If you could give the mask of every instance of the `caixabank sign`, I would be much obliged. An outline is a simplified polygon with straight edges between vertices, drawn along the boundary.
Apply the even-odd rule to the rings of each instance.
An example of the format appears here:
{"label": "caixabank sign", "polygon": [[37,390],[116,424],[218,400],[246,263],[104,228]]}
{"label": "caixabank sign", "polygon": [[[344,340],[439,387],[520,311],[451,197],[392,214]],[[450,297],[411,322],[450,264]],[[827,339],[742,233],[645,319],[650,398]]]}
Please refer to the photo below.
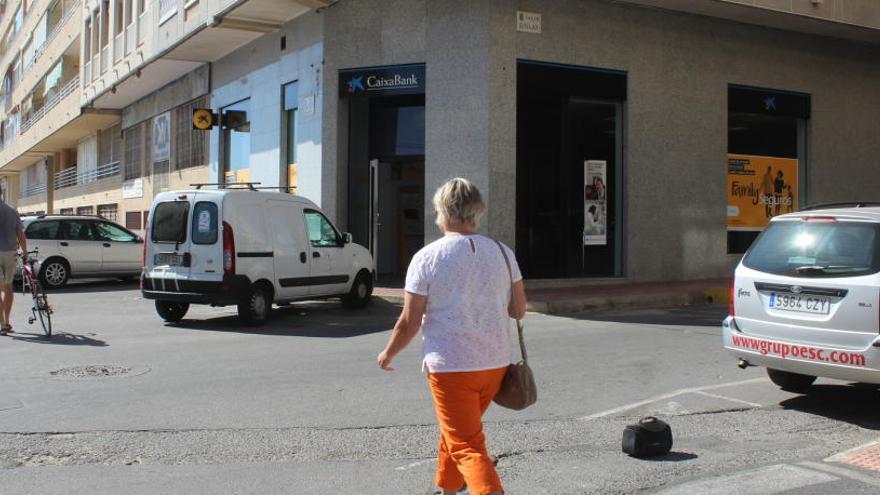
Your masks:
{"label": "caixabank sign", "polygon": [[339,94],[341,98],[397,95],[418,94],[425,94],[425,64],[420,64],[403,65],[340,70],[339,77]]}

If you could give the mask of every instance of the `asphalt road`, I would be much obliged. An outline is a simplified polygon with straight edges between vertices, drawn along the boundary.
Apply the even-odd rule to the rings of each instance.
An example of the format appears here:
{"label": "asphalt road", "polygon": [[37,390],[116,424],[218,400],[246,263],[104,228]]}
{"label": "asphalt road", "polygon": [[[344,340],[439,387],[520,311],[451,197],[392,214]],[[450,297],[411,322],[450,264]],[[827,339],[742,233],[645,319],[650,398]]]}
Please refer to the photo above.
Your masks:
{"label": "asphalt road", "polygon": [[[417,342],[398,357],[394,374],[377,369],[374,358],[386,341],[398,308],[379,300],[366,310],[351,312],[332,302],[301,304],[276,310],[270,325],[254,330],[240,327],[231,308],[195,307],[180,326],[164,325],[132,284],[78,283],[52,295],[56,336],[47,341],[24,318],[30,301],[18,297],[14,311],[15,334],[0,340],[0,493],[268,493],[431,494],[437,432],[428,392],[420,367]],[[489,445],[509,494],[640,493],[878,493],[879,475],[827,458],[876,440],[880,426],[878,390],[822,380],[810,396],[797,396],[774,388],[761,369],[740,370],[721,348],[718,324],[725,313],[721,306],[612,311],[557,317],[529,314],[526,319],[527,343],[541,394],[538,404],[520,413],[492,407],[485,417]],[[672,425],[676,441],[671,455],[653,461],[632,459],[619,452],[622,428],[645,414],[659,414]]]}

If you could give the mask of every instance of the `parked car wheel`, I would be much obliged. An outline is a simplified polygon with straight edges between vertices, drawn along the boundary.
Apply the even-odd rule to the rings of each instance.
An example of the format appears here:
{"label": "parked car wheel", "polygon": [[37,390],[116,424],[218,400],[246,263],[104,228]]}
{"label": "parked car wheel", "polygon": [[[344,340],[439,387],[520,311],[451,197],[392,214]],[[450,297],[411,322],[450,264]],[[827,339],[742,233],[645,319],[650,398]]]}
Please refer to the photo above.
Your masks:
{"label": "parked car wheel", "polygon": [[365,307],[370,302],[373,289],[373,282],[372,275],[366,271],[361,271],[358,274],[349,293],[342,297],[343,304],[347,307],[354,309]]}
{"label": "parked car wheel", "polygon": [[264,324],[268,319],[271,311],[272,303],[272,291],[262,284],[254,286],[251,290],[249,297],[238,305],[238,313],[240,321],[247,325],[256,326]]}
{"label": "parked car wheel", "polygon": [[767,368],[767,373],[772,382],[784,390],[796,393],[808,393],[816,377],[788,372]]}
{"label": "parked car wheel", "polygon": [[47,288],[59,288],[64,286],[69,279],[70,273],[68,264],[63,260],[59,258],[51,258],[41,263],[39,274],[39,278],[43,286]]}
{"label": "parked car wheel", "polygon": [[189,303],[183,303],[167,301],[155,301],[156,310],[159,316],[165,321],[171,323],[176,323],[182,320],[189,308]]}

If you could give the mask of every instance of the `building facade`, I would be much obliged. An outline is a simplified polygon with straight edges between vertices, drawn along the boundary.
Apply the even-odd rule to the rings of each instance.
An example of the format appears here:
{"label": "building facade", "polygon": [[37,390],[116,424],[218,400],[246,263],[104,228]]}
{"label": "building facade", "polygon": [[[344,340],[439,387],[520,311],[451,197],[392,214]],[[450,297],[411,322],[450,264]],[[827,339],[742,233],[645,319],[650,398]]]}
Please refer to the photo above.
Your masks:
{"label": "building facade", "polygon": [[[513,246],[527,279],[625,279],[639,281],[724,277],[771,216],[822,202],[874,199],[880,162],[880,5],[870,0],[737,1],[733,0],[478,0],[296,0],[224,0],[35,2],[21,13],[8,5],[0,21],[4,78],[0,187],[21,212],[100,213],[138,231],[154,194],[198,183],[258,182],[261,186],[293,191],[318,202],[339,226],[373,251],[380,277],[400,277],[414,251],[439,236],[432,217],[431,192],[449,177],[465,176],[479,184],[490,207],[480,230]],[[192,128],[193,110],[209,108],[217,124],[205,131]]]}

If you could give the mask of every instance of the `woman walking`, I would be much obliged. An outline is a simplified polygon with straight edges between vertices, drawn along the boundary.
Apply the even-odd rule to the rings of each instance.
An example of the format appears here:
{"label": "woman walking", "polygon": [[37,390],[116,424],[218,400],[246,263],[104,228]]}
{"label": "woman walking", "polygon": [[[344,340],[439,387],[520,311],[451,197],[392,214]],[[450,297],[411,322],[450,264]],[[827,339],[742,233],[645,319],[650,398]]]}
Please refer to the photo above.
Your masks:
{"label": "woman walking", "polygon": [[521,274],[512,251],[504,246],[512,270],[508,272],[500,243],[475,233],[486,208],[477,187],[465,179],[457,178],[449,181],[438,189],[433,199],[437,223],[444,235],[415,254],[409,266],[406,279],[404,307],[385,348],[376,359],[383,370],[393,371],[391,364],[394,357],[406,347],[421,328],[424,338],[422,369],[426,371],[440,429],[438,463],[435,481],[445,495],[454,494],[465,485],[472,495],[503,494],[503,488],[486,446],[481,417],[498,391],[510,359],[509,318],[522,318],[525,312],[526,298]]}

